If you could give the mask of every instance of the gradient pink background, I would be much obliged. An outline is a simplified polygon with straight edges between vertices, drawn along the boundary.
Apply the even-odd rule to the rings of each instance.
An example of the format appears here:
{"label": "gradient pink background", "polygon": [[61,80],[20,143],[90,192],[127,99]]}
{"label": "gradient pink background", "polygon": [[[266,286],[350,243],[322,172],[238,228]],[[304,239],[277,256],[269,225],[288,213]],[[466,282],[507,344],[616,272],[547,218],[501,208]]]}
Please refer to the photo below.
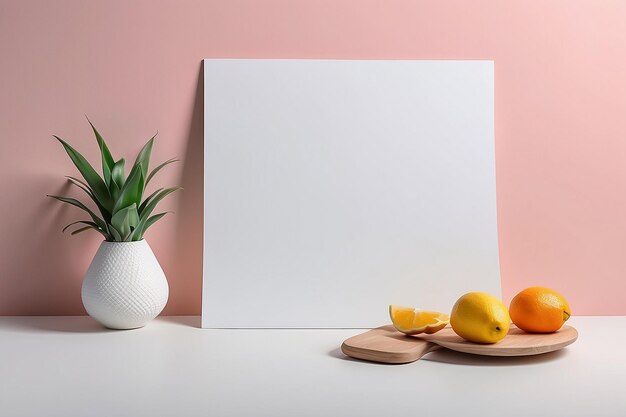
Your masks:
{"label": "gradient pink background", "polygon": [[176,212],[153,227],[146,235],[169,278],[171,294],[165,314],[200,314],[202,222],[202,86],[199,77],[203,57],[413,59],[487,59],[495,61],[497,182],[502,279],[505,303],[524,287],[539,283],[563,292],[578,315],[626,314],[626,1],[395,1],[391,0],[147,1],[5,1],[0,1],[0,175],[2,179],[0,210],[0,315],[85,314],[80,298],[81,279],[100,241],[97,234],[61,235],[62,226],[79,218],[78,211],[45,198],[45,194],[69,192],[62,176],[76,173],[52,134],[66,138],[89,158],[97,158],[97,147],[83,114],[89,115],[108,140],[114,156],[132,157],[156,130],[160,131],[153,156],[155,163],[176,155],[184,161],[161,174],[154,185],[182,185],[186,189],[162,206]]}

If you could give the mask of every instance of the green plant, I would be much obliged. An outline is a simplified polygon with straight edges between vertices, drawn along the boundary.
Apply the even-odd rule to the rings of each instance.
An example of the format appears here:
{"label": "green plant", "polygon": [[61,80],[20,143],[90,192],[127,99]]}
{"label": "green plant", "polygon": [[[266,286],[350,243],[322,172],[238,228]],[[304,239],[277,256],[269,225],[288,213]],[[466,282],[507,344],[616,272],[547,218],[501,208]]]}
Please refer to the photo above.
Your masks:
{"label": "green plant", "polygon": [[107,241],[125,242],[142,240],[146,230],[168,213],[166,212],[151,215],[157,204],[165,197],[181,187],[159,188],[143,200],[145,188],[157,172],[167,165],[177,161],[176,159],[170,159],[161,164],[148,173],[149,163],[155,135],[146,143],[139,153],[127,177],[124,173],[125,159],[114,160],[105,141],[89,119],[100,150],[102,162],[102,178],[84,157],[60,137],[53,135],[62,145],[85,181],[70,176],[66,177],[71,183],[86,193],[95,204],[100,215],[77,199],[53,195],[48,196],[81,209],[90,216],[90,220],[81,220],[71,223],[63,228],[63,232],[74,225],[83,225],[70,233],[73,235],[92,229],[102,234]]}

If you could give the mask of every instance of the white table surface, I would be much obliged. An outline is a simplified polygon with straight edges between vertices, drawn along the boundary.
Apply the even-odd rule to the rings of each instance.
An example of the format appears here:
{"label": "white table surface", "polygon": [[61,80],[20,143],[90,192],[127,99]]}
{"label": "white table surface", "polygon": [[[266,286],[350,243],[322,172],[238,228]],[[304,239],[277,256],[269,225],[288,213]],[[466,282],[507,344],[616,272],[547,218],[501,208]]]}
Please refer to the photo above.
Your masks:
{"label": "white table surface", "polygon": [[0,417],[104,416],[212,416],[393,416],[399,413],[412,416],[583,416],[587,417],[626,416],[626,317],[574,317],[568,322],[579,330],[579,340],[562,351],[527,358],[490,358],[445,351],[433,352],[416,363],[404,365],[380,365],[348,359],[338,349],[342,341],[361,330],[202,330],[197,317],[162,317],[142,329],[127,331],[112,331],[101,328],[88,317],[0,317]]}

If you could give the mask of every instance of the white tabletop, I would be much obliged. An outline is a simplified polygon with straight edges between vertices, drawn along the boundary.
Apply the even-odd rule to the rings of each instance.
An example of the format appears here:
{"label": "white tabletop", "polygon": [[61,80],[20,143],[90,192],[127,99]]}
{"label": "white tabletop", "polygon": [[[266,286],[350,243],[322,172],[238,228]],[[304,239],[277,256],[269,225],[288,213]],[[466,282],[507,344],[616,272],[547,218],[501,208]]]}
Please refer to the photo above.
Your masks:
{"label": "white tabletop", "polygon": [[626,361],[623,354],[626,343],[626,317],[574,317],[568,323],[578,328],[579,340],[562,351],[527,358],[490,358],[445,351],[433,352],[416,363],[404,365],[381,365],[348,359],[338,349],[342,341],[361,330],[202,330],[197,317],[162,317],[140,330],[112,331],[101,328],[88,317],[0,317],[0,417],[35,416],[39,417],[196,416],[393,416],[397,413],[414,416],[560,416],[575,417],[626,416]]}

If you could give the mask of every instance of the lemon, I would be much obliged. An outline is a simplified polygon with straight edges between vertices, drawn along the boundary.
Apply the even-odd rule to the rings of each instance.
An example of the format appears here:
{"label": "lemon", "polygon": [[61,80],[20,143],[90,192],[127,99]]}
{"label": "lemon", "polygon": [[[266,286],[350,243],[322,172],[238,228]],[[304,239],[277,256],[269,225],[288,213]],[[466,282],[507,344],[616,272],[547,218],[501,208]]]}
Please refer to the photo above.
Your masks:
{"label": "lemon", "polygon": [[390,317],[395,328],[399,331],[406,334],[411,335],[422,333],[432,334],[437,332],[445,327],[449,322],[449,316],[445,314],[437,312],[420,310],[412,307],[405,307],[390,305],[389,310]]}
{"label": "lemon", "polygon": [[464,295],[457,300],[452,310],[450,323],[454,331],[463,338],[469,341],[479,343],[496,343],[507,335],[510,325],[510,317],[508,311],[502,302],[494,296],[486,293],[478,292],[472,292]]}

